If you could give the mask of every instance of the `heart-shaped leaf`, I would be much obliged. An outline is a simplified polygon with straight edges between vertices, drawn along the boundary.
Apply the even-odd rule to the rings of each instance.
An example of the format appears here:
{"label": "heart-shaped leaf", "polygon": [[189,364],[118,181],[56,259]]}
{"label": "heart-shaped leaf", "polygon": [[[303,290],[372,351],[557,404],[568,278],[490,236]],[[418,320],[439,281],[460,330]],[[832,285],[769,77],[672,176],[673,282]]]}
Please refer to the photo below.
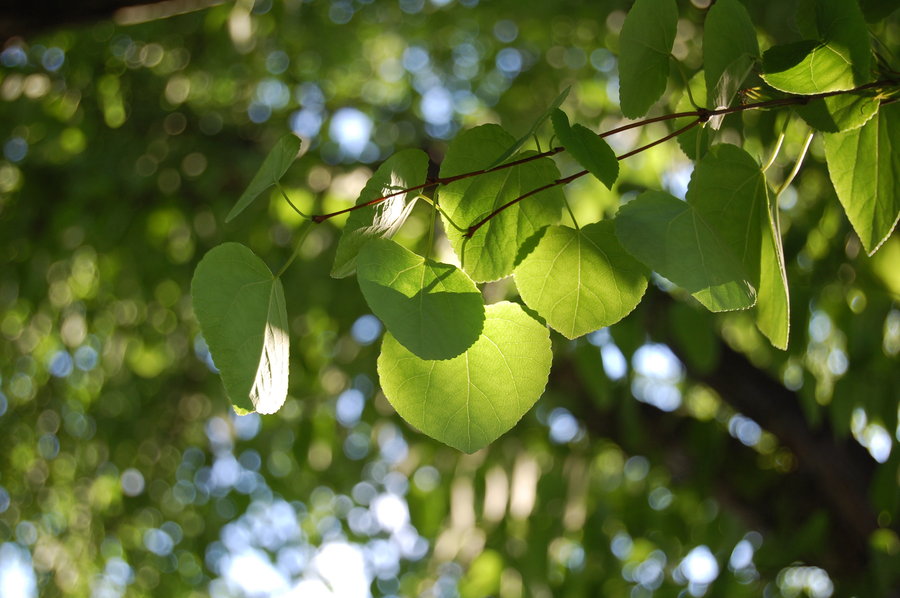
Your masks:
{"label": "heart-shaped leaf", "polygon": [[194,274],[191,287],[194,311],[228,395],[235,407],[244,411],[257,411],[264,414],[276,412],[284,403],[288,388],[289,339],[285,300],[281,282],[251,250],[239,243],[225,243],[210,250],[199,263]]}
{"label": "heart-shaped leaf", "polygon": [[552,355],[548,329],[529,316],[518,304],[503,302],[487,306],[483,332],[477,341],[461,355],[449,360],[422,360],[405,348],[389,333],[385,335],[378,361],[378,372],[383,392],[400,416],[429,436],[467,453],[475,452],[493,441],[513,427],[541,396],[548,381]]}
{"label": "heart-shaped leaf", "polygon": [[482,295],[470,278],[456,267],[426,259],[387,239],[376,239],[365,244],[358,255],[357,274],[361,290],[373,312],[379,317],[396,340],[422,359],[447,359],[457,356],[475,343],[482,331],[485,315]]}
{"label": "heart-shaped leaf", "polygon": [[570,126],[565,113],[558,109],[553,111],[551,118],[554,130],[561,143],[578,163],[604,184],[610,190],[618,175],[619,165],[615,153],[606,142],[597,135],[585,127],[577,124]]}
{"label": "heart-shaped leaf", "polygon": [[678,11],[675,0],[636,0],[626,17],[622,27],[619,39],[620,53],[619,57],[620,103],[623,114],[630,119],[643,116],[665,91],[669,73],[669,62],[677,31]]}

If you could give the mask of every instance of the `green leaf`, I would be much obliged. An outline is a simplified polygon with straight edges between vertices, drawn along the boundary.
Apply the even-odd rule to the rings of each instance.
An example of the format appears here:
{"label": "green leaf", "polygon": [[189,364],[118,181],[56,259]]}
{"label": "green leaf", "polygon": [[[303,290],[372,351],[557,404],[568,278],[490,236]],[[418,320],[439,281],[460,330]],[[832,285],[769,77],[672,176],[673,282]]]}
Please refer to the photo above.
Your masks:
{"label": "green leaf", "polygon": [[[554,163],[549,158],[540,158],[519,166],[460,180],[442,187],[439,198],[446,231],[452,247],[461,258],[462,267],[475,281],[482,282],[496,280],[512,273],[521,245],[543,227],[557,222],[561,215],[564,201],[561,191],[556,187],[540,192],[502,211],[478,230],[472,238],[466,239],[463,232],[456,230],[451,222],[464,229],[491,213],[494,209],[558,178],[559,174]],[[441,178],[484,169],[511,144],[513,138],[497,125],[483,125],[462,133],[451,143],[441,167]]]}
{"label": "green leaf", "polygon": [[605,141],[587,128],[577,124],[570,126],[566,114],[557,109],[552,112],[551,118],[555,133],[560,142],[578,163],[610,189],[618,176],[619,166],[615,153]]}
{"label": "green leaf", "polygon": [[763,56],[764,78],[769,85],[785,92],[805,95],[851,89],[869,82],[871,77],[871,46],[865,21],[857,3],[852,0],[819,0],[815,7],[815,20],[819,38],[770,48]]}
{"label": "green leaf", "polygon": [[194,311],[228,395],[236,409],[266,414],[276,412],[284,402],[288,388],[289,343],[286,305],[281,282],[251,250],[239,243],[224,243],[210,250],[199,263],[194,274],[191,287]]}
{"label": "green leaf", "polygon": [[269,153],[246,189],[226,217],[225,222],[229,222],[241,213],[248,206],[264,191],[278,182],[296,158],[301,145],[301,140],[292,134],[288,134],[281,138],[275,145]]}
{"label": "green leaf", "polygon": [[669,61],[677,31],[678,11],[674,0],[637,0],[626,16],[619,38],[620,53],[619,57],[620,105],[625,117],[636,118],[643,116],[665,91],[669,73]]}
{"label": "green leaf", "polygon": [[729,105],[734,95],[740,87],[750,68],[759,56],[759,49],[754,26],[744,5],[737,0],[717,0],[708,11],[704,24],[703,55],[706,86],[708,93],[708,106],[712,108]]}
{"label": "green leaf", "polygon": [[619,321],[635,308],[646,290],[648,273],[645,267],[624,250],[616,238],[612,221],[601,221],[577,230],[561,226],[551,226],[544,230],[535,249],[528,254],[515,270],[516,287],[525,303],[547,321],[550,326],[568,338],[573,339]]}
{"label": "green leaf", "polygon": [[558,109],[569,94],[570,87],[562,91],[546,110],[532,125],[528,131],[511,145],[486,168],[491,168],[502,163],[512,156],[523,144],[534,136],[537,130],[547,119],[554,111]]}
{"label": "green leaf", "polygon": [[380,318],[396,340],[422,359],[448,359],[459,355],[473,344],[482,332],[485,315],[482,295],[473,282],[460,270],[454,266],[426,259],[387,239],[377,239],[368,242],[359,252],[357,276],[363,295],[376,316]]}
{"label": "green leaf", "polygon": [[[362,246],[369,240],[382,237],[391,238],[407,219],[421,190],[417,190],[395,196],[376,204],[356,210],[350,213],[339,241],[331,273],[331,277],[342,278],[351,275],[356,267],[357,254]],[[360,205],[399,190],[417,186],[425,182],[428,165],[428,157],[423,151],[414,149],[399,151],[393,155],[380,166],[369,180],[357,200],[356,205]]]}
{"label": "green leaf", "polygon": [[797,106],[796,110],[806,123],[817,130],[829,133],[835,133],[854,129],[863,125],[877,113],[880,103],[876,97],[847,94],[810,100],[806,105]]}
{"label": "green leaf", "polygon": [[627,251],[650,268],[686,290],[711,311],[724,311],[750,308],[756,301],[756,292],[740,261],[717,233],[690,204],[663,192],[648,191],[621,207],[615,220],[616,235]]}
{"label": "green leaf", "polygon": [[702,215],[705,222],[714,229],[722,241],[741,262],[752,286],[757,289],[757,325],[776,347],[785,349],[788,341],[789,315],[788,293],[783,255],[775,207],[771,204],[766,180],[757,162],[744,150],[734,145],[720,144],[712,147],[708,153],[697,165],[692,176],[686,200]]}
{"label": "green leaf", "polygon": [[530,316],[516,303],[502,302],[487,307],[484,329],[478,340],[463,354],[450,360],[432,361],[420,359],[403,346],[389,333],[385,335],[378,361],[378,371],[381,385],[386,397],[402,418],[426,434],[454,448],[469,453],[479,450],[512,428],[533,405],[543,392],[548,380],[552,354],[548,330]]}
{"label": "green leaf", "polygon": [[900,136],[900,104],[887,104],[862,127],[845,132],[825,135],[826,159],[831,179],[842,206],[868,254],[872,255],[891,234],[900,215],[900,154],[895,147]]}

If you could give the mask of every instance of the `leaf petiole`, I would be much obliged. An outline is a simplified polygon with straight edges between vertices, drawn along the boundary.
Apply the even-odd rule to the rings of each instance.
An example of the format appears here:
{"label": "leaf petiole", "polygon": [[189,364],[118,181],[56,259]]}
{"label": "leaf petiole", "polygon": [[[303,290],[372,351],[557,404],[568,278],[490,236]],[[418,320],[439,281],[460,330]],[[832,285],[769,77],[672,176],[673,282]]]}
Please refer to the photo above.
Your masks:
{"label": "leaf petiole", "polygon": [[298,214],[305,219],[309,221],[310,217],[297,208],[295,204],[293,203],[280,183],[276,183],[276,185],[283,197],[292,209]]}
{"label": "leaf petiole", "polygon": [[293,262],[299,253],[303,243],[312,229],[312,221],[308,220],[301,225],[301,230],[299,239],[292,254],[285,264],[280,268],[274,278],[280,278],[281,276]]}

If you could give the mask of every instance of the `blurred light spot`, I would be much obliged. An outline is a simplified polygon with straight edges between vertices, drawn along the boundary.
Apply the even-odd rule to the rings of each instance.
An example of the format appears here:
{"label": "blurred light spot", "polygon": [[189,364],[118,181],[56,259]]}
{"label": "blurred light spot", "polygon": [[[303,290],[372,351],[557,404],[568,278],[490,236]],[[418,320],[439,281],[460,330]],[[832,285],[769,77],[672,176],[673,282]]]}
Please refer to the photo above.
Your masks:
{"label": "blurred light spot", "polygon": [[606,375],[610,380],[618,380],[624,377],[627,372],[627,361],[619,348],[613,342],[609,342],[601,346],[601,356],[603,368]]}
{"label": "blurred light spot", "polygon": [[409,512],[405,500],[393,494],[385,493],[376,496],[372,501],[370,508],[378,522],[385,531],[392,532],[397,531],[409,523]]}
{"label": "blurred light spot", "polygon": [[28,152],[28,143],[24,138],[16,136],[7,140],[3,147],[3,154],[8,160],[15,163],[19,162],[25,158]]}
{"label": "blurred light spot", "polygon": [[643,480],[649,472],[649,460],[642,456],[633,456],[626,461],[623,472],[627,480],[634,482]]}
{"label": "blurred light spot", "polygon": [[383,458],[390,464],[398,463],[404,460],[408,454],[408,446],[399,429],[392,425],[385,425],[378,431],[378,444]]}
{"label": "blurred light spot", "polygon": [[518,36],[518,28],[514,21],[504,19],[499,21],[494,24],[493,31],[494,36],[500,41],[504,43],[512,43]]}
{"label": "blurred light spot", "polygon": [[652,590],[658,589],[662,585],[667,560],[665,554],[659,550],[653,550],[647,558],[635,567],[632,576],[633,580],[643,587]]}
{"label": "blurred light spot", "polygon": [[427,465],[418,468],[413,476],[413,481],[417,488],[424,492],[429,492],[435,489],[440,483],[440,474],[438,470],[432,466]]}
{"label": "blurred light spot", "polygon": [[242,440],[249,440],[255,437],[258,433],[261,427],[261,416],[257,413],[250,413],[245,415],[233,415],[233,422],[236,436]]}
{"label": "blurred light spot", "polygon": [[245,548],[240,552],[225,559],[226,563],[223,567],[223,576],[235,590],[239,590],[240,594],[248,596],[266,596],[279,594],[285,592],[288,588],[288,580],[273,566],[269,557],[265,552],[254,548]]}
{"label": "blurred light spot", "polygon": [[289,66],[290,60],[287,54],[282,51],[278,50],[270,53],[266,59],[266,68],[271,74],[276,75],[284,73]]}
{"label": "blurred light spot", "polygon": [[412,73],[416,73],[423,70],[429,65],[430,59],[427,50],[419,46],[410,46],[405,49],[403,54],[402,63],[405,69]]}
{"label": "blurred light spot", "polygon": [[423,94],[420,105],[423,117],[428,123],[436,125],[443,125],[450,122],[453,108],[452,97],[449,91],[445,87],[436,86],[429,89]]}
{"label": "blurred light spot", "polygon": [[[313,559],[312,568],[319,577],[326,582],[331,591],[327,596],[339,596],[343,598],[368,598],[370,594],[369,588],[372,581],[368,574],[364,555],[359,547],[343,542],[332,542],[324,544]],[[305,598],[307,594],[303,593],[296,594]]]}
{"label": "blurred light spot", "polygon": [[550,428],[550,437],[552,441],[558,444],[564,444],[570,442],[578,435],[579,429],[578,423],[574,416],[567,410],[563,408],[556,408],[551,413],[548,419],[548,423]]}
{"label": "blurred light spot", "polygon": [[624,532],[618,532],[613,538],[610,544],[610,551],[620,560],[626,560],[630,557],[633,546],[633,542],[630,536]]}
{"label": "blurred light spot", "polygon": [[759,443],[762,433],[760,426],[752,420],[740,414],[736,414],[728,421],[728,432],[746,446],[751,447],[755,446]]}
{"label": "blurred light spot", "polygon": [[98,353],[93,347],[85,345],[80,347],[75,351],[74,358],[75,365],[79,370],[86,371],[90,371],[94,369],[98,362]]}
{"label": "blurred light spot", "polygon": [[747,568],[753,565],[753,561],[754,547],[747,539],[743,539],[735,545],[729,560],[729,568],[734,571]]}
{"label": "blurred light spot", "polygon": [[27,55],[23,48],[15,44],[4,49],[0,54],[0,63],[6,67],[18,67],[25,66],[28,61]]}
{"label": "blurred light spot", "polygon": [[353,6],[350,2],[343,0],[339,0],[332,3],[329,10],[329,17],[335,24],[346,24],[351,20],[354,14]]}
{"label": "blurred light spot", "polygon": [[0,597],[31,598],[37,596],[37,582],[35,573],[31,563],[31,556],[27,550],[13,543],[8,542],[0,545]]}
{"label": "blurred light spot", "polygon": [[57,47],[51,47],[44,52],[41,58],[41,62],[45,69],[52,72],[57,71],[63,64],[65,60],[65,54],[63,50]]}
{"label": "blurred light spot", "polygon": [[[705,586],[711,583],[718,577],[719,571],[719,566],[713,554],[707,546],[701,545],[691,550],[678,566],[685,579],[692,585],[701,586]],[[700,592],[700,587],[696,589]],[[697,595],[693,590],[693,595]]]}
{"label": "blurred light spot", "polygon": [[605,48],[599,48],[592,51],[589,58],[591,65],[597,70],[604,73],[609,73],[616,69],[617,62],[614,54]]}
{"label": "blurred light spot", "polygon": [[362,414],[365,404],[365,398],[360,391],[353,389],[349,389],[340,394],[336,403],[335,411],[338,421],[345,427],[349,428],[354,426],[359,420]]}
{"label": "blurred light spot", "polygon": [[652,509],[659,511],[663,510],[669,507],[673,500],[673,494],[666,488],[661,486],[653,489],[648,496],[648,502]]}
{"label": "blurred light spot", "polygon": [[399,2],[401,10],[409,14],[416,14],[422,11],[424,4],[424,0],[400,0]]}
{"label": "blurred light spot", "polygon": [[521,72],[523,65],[522,55],[519,51],[513,48],[503,48],[497,55],[495,63],[499,70],[509,77],[514,77]]}
{"label": "blurred light spot", "polygon": [[8,408],[8,402],[6,396],[0,391],[0,416],[3,416],[6,412]]}
{"label": "blurred light spot", "polygon": [[120,480],[123,493],[127,496],[133,497],[142,493],[145,487],[145,481],[141,472],[134,468],[127,468],[121,475]]}
{"label": "blurred light spot", "polygon": [[0,485],[0,513],[4,512],[9,508],[11,501],[10,496],[7,490]]}
{"label": "blurred light spot", "polygon": [[820,568],[811,566],[788,567],[779,573],[777,580],[779,588],[785,595],[795,596],[804,591],[811,598],[829,598],[833,593],[834,589],[833,584],[826,571]]}
{"label": "blurred light spot", "polygon": [[677,198],[681,199],[685,198],[693,171],[693,164],[689,162],[683,163],[676,167],[665,170],[662,176],[662,183],[664,188]]}
{"label": "blurred light spot", "polygon": [[829,353],[827,361],[827,365],[832,374],[836,376],[841,376],[846,373],[849,366],[849,361],[845,352],[834,347]]}
{"label": "blurred light spot", "polygon": [[247,112],[251,121],[257,124],[261,124],[269,119],[272,113],[272,109],[269,105],[258,102],[252,102],[249,106]]}
{"label": "blurred light spot", "polygon": [[59,453],[59,447],[60,449],[59,441],[55,434],[43,434],[38,441],[38,452],[44,459],[51,460],[57,457]]}
{"label": "blurred light spot", "polygon": [[355,158],[360,156],[365,149],[370,137],[373,126],[372,120],[365,114],[355,108],[340,108],[333,116],[330,124],[329,131],[331,138],[338,142],[341,150],[347,157]]}
{"label": "blurred light spot", "polygon": [[73,360],[70,354],[66,351],[58,350],[51,355],[48,366],[48,369],[51,375],[62,378],[70,375],[73,370]]}
{"label": "blurred light spot", "polygon": [[323,117],[320,111],[308,108],[304,108],[300,110],[293,112],[290,117],[290,127],[293,132],[303,137],[311,138],[317,136],[320,130],[323,122]]}
{"label": "blurred light spot", "polygon": [[273,109],[279,109],[285,107],[290,100],[290,92],[287,86],[276,78],[267,78],[258,84],[256,90],[256,97],[259,102]]}
{"label": "blurred light spot", "polygon": [[15,528],[15,534],[17,541],[21,544],[28,546],[34,544],[37,540],[38,536],[36,527],[31,521],[22,521],[17,524]]}
{"label": "blurred light spot", "polygon": [[809,334],[813,341],[821,343],[825,341],[831,333],[832,327],[831,320],[827,314],[818,310],[813,312],[809,324]]}
{"label": "blurred light spot", "polygon": [[360,432],[356,431],[347,437],[344,443],[344,452],[347,457],[352,460],[359,460],[364,458],[369,454],[370,448],[370,439],[368,434],[364,434]]}
{"label": "blurred light spot", "polygon": [[214,450],[220,450],[232,447],[231,429],[227,421],[219,416],[208,419],[206,426],[206,434]]}

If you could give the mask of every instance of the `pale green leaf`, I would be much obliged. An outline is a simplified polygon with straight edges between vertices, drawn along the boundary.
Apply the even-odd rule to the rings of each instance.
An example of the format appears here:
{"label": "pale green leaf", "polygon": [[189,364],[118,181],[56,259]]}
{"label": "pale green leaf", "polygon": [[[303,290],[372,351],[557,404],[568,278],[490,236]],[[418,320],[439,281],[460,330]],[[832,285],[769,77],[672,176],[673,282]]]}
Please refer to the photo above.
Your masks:
{"label": "pale green leaf", "polygon": [[551,226],[544,230],[537,245],[515,269],[515,280],[519,293],[526,304],[544,318],[551,327],[571,339],[612,324],[623,318],[635,308],[646,290],[648,273],[645,267],[624,250],[615,235],[613,222],[606,220],[589,225],[577,230],[561,226]]}
{"label": "pale green leaf", "polygon": [[852,94],[845,94],[810,100],[807,104],[796,107],[798,114],[812,127],[819,131],[830,133],[835,133],[854,129],[863,125],[877,113],[880,104],[878,98],[871,96],[863,96]]}
{"label": "pale green leaf", "polygon": [[627,251],[650,268],[686,290],[711,311],[724,311],[750,308],[756,301],[756,292],[740,261],[717,233],[690,204],[663,192],[648,191],[621,207],[615,220],[616,235]]}
{"label": "pale green leaf", "polygon": [[551,118],[555,133],[561,143],[577,162],[610,189],[618,176],[619,166],[615,153],[606,142],[595,133],[578,124],[570,126],[565,113],[557,109],[552,112]]}
{"label": "pale green leaf", "polygon": [[[331,273],[331,277],[340,278],[348,276],[354,272],[358,253],[361,246],[371,239],[382,237],[391,238],[403,224],[411,213],[421,189],[392,197],[376,204],[358,209],[350,213],[339,241]],[[424,183],[427,175],[428,157],[422,150],[408,149],[396,153],[383,163],[370,178],[357,200],[356,205],[361,205],[399,190],[415,187]]]}
{"label": "pale green leaf", "polygon": [[570,88],[566,87],[550,105],[532,125],[529,130],[511,145],[487,167],[490,168],[499,165],[505,161],[521,148],[523,144],[533,137],[536,133],[538,129],[547,119],[551,115],[553,111],[558,109],[569,94]]}
{"label": "pale green leaf", "polygon": [[466,274],[454,266],[426,259],[387,239],[378,239],[368,242],[360,251],[357,264],[357,276],[363,295],[376,316],[380,318],[396,340],[422,359],[448,359],[459,355],[474,343],[482,332],[484,320],[484,305],[481,293]]}
{"label": "pale green leaf", "polygon": [[891,234],[900,216],[900,153],[896,147],[900,134],[900,103],[883,105],[879,112],[862,127],[845,132],[825,135],[826,158],[831,179],[842,206],[868,254],[872,255]]}
{"label": "pale green leaf", "polygon": [[251,250],[239,243],[224,243],[210,250],[199,263],[194,273],[191,288],[194,312],[229,397],[237,409],[268,414],[278,410],[286,398],[288,387],[289,343],[286,305],[281,282]]}
{"label": "pale green leaf", "polygon": [[779,348],[786,348],[789,323],[788,293],[781,242],[777,224],[777,214],[771,206],[767,184],[759,165],[745,150],[733,145],[722,144],[713,146],[703,159],[699,161],[692,176],[686,200],[699,212],[703,219],[741,262],[752,286],[757,289],[756,320],[761,331]]}
{"label": "pale green leaf", "polygon": [[378,361],[378,371],[382,389],[388,400],[402,418],[429,436],[461,451],[472,453],[489,444],[514,426],[543,393],[548,380],[552,354],[548,329],[529,316],[518,304],[503,302],[487,306],[484,329],[480,337],[465,353],[449,360],[422,360],[400,344],[389,334],[385,335]]}
{"label": "pale green leaf", "polygon": [[643,116],[665,91],[669,73],[669,61],[677,30],[678,12],[675,0],[637,0],[626,16],[619,38],[619,50],[620,107],[627,118],[637,118]]}
{"label": "pale green leaf", "polygon": [[818,0],[815,6],[815,25],[819,36],[817,40],[807,40],[770,48],[763,56],[764,79],[769,85],[785,92],[805,95],[851,89],[869,82],[871,78],[871,47],[867,26],[857,3],[852,0]]}
{"label": "pale green leaf", "polygon": [[759,49],[754,26],[744,5],[737,0],[717,0],[708,11],[704,24],[703,45],[704,68],[709,107],[714,108],[728,105],[749,72],[751,66],[759,56]]}
{"label": "pale green leaf", "polygon": [[292,134],[288,134],[281,138],[275,145],[269,153],[246,189],[226,217],[225,222],[229,222],[237,216],[248,206],[264,191],[278,182],[296,158],[301,145],[301,140]]}
{"label": "pale green leaf", "polygon": [[[518,166],[460,180],[442,187],[439,197],[446,231],[452,247],[460,257],[463,269],[477,282],[497,280],[511,273],[522,244],[543,227],[557,222],[561,215],[564,200],[561,191],[556,187],[538,193],[502,211],[484,225],[469,239],[464,238],[464,233],[456,229],[451,222],[464,229],[472,225],[499,207],[558,178],[559,174],[553,161],[547,158],[540,158]],[[512,137],[497,125],[483,125],[462,133],[451,143],[441,167],[441,178],[484,169],[512,143]]]}

